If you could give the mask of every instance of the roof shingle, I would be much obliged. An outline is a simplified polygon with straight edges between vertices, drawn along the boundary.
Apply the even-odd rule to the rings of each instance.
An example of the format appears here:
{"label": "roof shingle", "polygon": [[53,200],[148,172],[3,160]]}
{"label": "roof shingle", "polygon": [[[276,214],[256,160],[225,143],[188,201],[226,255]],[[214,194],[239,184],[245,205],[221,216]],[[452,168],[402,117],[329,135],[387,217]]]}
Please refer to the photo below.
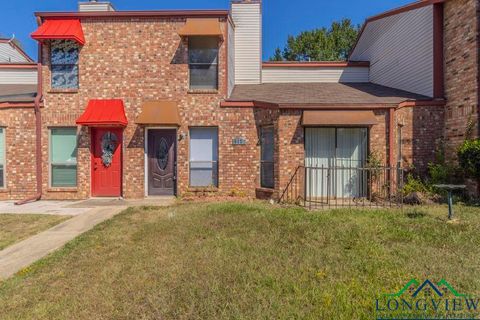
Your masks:
{"label": "roof shingle", "polygon": [[34,102],[37,92],[37,85],[15,84],[0,84],[0,102]]}
{"label": "roof shingle", "polygon": [[229,100],[230,101],[258,101],[282,105],[336,105],[375,104],[398,104],[407,100],[428,100],[432,98],[370,83],[268,83],[266,84],[244,85],[236,85]]}

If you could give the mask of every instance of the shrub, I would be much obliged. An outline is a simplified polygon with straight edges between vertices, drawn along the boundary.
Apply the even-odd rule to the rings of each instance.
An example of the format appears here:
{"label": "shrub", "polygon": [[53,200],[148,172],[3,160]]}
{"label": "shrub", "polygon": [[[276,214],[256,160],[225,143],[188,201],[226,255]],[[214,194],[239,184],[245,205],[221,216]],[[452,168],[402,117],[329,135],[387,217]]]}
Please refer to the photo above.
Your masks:
{"label": "shrub", "polygon": [[447,163],[429,163],[428,168],[429,177],[428,184],[440,184],[461,183],[463,180],[463,174],[461,169],[457,166],[453,164]]}
{"label": "shrub", "polygon": [[467,140],[459,147],[457,155],[460,166],[464,171],[468,175],[472,176],[476,178],[480,178],[480,139],[476,139],[474,140]]}
{"label": "shrub", "polygon": [[404,195],[408,195],[414,192],[417,192],[426,193],[428,190],[427,186],[419,179],[415,178],[412,174],[408,174],[407,177],[406,181],[403,187],[403,191]]}
{"label": "shrub", "polygon": [[367,169],[371,169],[372,178],[374,181],[378,179],[382,173],[382,161],[378,153],[374,152],[373,152],[368,156],[366,166]]}

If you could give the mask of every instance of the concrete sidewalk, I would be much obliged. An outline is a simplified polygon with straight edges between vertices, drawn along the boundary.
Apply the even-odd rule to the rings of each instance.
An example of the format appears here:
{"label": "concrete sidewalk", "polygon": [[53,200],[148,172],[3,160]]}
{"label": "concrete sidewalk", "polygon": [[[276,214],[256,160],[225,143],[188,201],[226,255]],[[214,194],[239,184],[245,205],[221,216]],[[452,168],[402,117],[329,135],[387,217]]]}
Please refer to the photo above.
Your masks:
{"label": "concrete sidewalk", "polygon": [[33,202],[18,206],[19,205],[14,205],[15,201],[0,201],[0,214],[40,214],[53,215],[72,216],[76,216],[84,213],[96,207],[94,206],[86,207],[88,206],[76,207],[76,206],[85,201],[39,201]]}
{"label": "concrete sidewalk", "polygon": [[[15,213],[19,214],[26,213],[48,213],[52,214],[73,215],[72,218],[52,228],[6,248],[0,252],[0,279],[5,279],[10,277],[17,272],[65,245],[68,242],[85,232],[93,228],[98,224],[111,218],[129,207],[146,206],[168,206],[175,203],[175,198],[171,197],[137,200],[127,200],[93,199],[84,201],[72,202],[66,202],[44,201],[32,203],[29,207],[19,206],[14,207]],[[0,213],[9,213],[3,211],[14,204],[3,202],[3,208],[0,202]]]}
{"label": "concrete sidewalk", "polygon": [[91,210],[85,213],[76,216],[52,228],[6,248],[0,252],[0,279],[5,279],[13,275],[20,270],[58,249],[79,235],[91,229],[98,224],[111,218],[128,207],[104,207]]}

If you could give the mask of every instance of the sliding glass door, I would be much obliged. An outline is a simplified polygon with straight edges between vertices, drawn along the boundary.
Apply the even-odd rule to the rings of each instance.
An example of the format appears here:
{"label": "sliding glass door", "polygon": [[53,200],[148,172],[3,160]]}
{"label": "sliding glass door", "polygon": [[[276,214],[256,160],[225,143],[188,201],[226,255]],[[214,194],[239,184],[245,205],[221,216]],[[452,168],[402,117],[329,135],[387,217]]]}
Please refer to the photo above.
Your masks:
{"label": "sliding glass door", "polygon": [[349,198],[362,197],[366,195],[366,174],[361,169],[365,165],[367,156],[368,128],[305,128],[305,152],[306,180],[307,193],[310,197],[323,198]]}

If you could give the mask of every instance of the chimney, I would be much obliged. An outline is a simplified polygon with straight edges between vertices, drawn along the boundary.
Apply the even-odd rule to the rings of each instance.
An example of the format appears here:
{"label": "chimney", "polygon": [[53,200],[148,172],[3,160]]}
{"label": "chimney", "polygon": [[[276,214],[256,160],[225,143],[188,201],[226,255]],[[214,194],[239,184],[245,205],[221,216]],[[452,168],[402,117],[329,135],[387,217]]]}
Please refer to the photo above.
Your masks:
{"label": "chimney", "polygon": [[261,74],[262,72],[262,5],[261,0],[234,0],[231,4],[231,13],[235,26],[234,39],[235,37],[235,84],[258,84],[262,82]]}
{"label": "chimney", "polygon": [[78,9],[81,12],[98,12],[111,11],[115,11],[115,9],[112,4],[108,1],[103,1],[91,0],[87,2],[79,2]]}

